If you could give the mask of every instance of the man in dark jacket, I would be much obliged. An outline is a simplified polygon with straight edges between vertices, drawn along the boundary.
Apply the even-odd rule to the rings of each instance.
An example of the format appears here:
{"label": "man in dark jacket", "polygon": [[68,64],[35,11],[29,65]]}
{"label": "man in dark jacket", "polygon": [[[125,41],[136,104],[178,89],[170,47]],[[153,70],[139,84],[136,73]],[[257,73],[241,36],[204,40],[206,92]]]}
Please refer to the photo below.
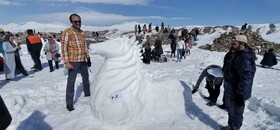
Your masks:
{"label": "man in dark jacket", "polygon": [[278,63],[275,55],[273,52],[273,49],[269,49],[269,51],[265,53],[261,62],[259,63],[263,66],[262,67],[266,68],[265,67],[271,68],[272,66],[277,64]]}
{"label": "man in dark jacket", "polygon": [[154,60],[159,61],[160,56],[163,54],[162,41],[159,39],[158,38],[155,42],[154,47],[155,45],[155,47],[152,53],[153,53]]}
{"label": "man in dark jacket", "polygon": [[253,54],[249,48],[247,44],[247,37],[244,35],[238,35],[234,38],[236,38],[234,54],[231,64],[228,64],[230,70],[224,71],[225,97],[226,105],[228,108],[228,113],[229,117],[228,122],[228,126],[220,128],[223,130],[238,130],[241,128],[243,120],[243,116],[245,105],[245,100],[249,99],[251,96],[253,82],[256,69],[256,67]]}
{"label": "man in dark jacket", "polygon": [[173,54],[175,59],[176,44],[176,35],[175,37],[173,33],[170,33],[169,37],[167,38],[171,39],[171,45],[170,43],[171,51],[171,59]]}
{"label": "man in dark jacket", "polygon": [[12,118],[2,98],[0,94],[0,130],[5,130],[10,124],[12,120]]}
{"label": "man in dark jacket", "polygon": [[192,94],[193,92],[193,94],[197,92],[198,89],[200,84],[205,77],[206,77],[206,87],[204,88],[207,88],[209,93],[209,97],[206,98],[211,101],[206,104],[210,106],[211,106],[215,105],[218,97],[220,93],[220,87],[222,84],[223,80],[223,76],[222,67],[217,65],[211,65],[207,67],[206,67],[200,75],[198,80],[197,81],[196,85],[193,88]]}
{"label": "man in dark jacket", "polygon": [[35,64],[34,69],[35,67],[35,71],[39,71],[42,70],[41,62],[40,57],[40,53],[42,48],[42,44],[41,40],[39,36],[33,34],[33,30],[29,29],[27,31],[28,36],[26,38],[26,42],[28,51],[30,54]]}

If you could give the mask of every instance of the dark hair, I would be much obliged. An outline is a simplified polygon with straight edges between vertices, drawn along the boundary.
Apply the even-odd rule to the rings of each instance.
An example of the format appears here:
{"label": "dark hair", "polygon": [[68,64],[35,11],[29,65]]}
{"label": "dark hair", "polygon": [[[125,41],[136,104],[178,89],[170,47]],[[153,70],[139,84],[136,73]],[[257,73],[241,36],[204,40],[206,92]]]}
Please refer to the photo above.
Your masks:
{"label": "dark hair", "polygon": [[27,30],[27,34],[30,34],[28,35],[33,34],[33,30],[32,29],[29,29]]}
{"label": "dark hair", "polygon": [[11,36],[15,36],[13,34],[9,33],[10,34],[6,34],[4,38],[4,41],[9,41]]}
{"label": "dark hair", "polygon": [[76,16],[80,18],[81,20],[81,18],[78,14],[74,13],[70,15],[69,18],[70,22],[72,22],[72,16]]}
{"label": "dark hair", "polygon": [[272,47],[270,50],[269,48],[269,52],[273,52],[273,51]]}

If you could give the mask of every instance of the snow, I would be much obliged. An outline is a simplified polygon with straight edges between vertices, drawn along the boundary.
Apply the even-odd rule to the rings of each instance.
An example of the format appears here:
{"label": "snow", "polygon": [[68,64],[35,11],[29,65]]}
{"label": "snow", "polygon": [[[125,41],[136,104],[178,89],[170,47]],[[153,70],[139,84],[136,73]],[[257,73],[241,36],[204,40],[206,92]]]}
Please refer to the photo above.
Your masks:
{"label": "snow", "polygon": [[[195,83],[203,69],[209,65],[214,64],[222,66],[223,62],[224,52],[213,52],[199,49],[198,46],[203,44],[210,43],[223,32],[216,32],[212,34],[199,35],[198,45],[191,48],[191,55],[182,60],[182,62],[176,62],[175,58],[169,58],[168,62],[162,63],[152,62],[148,66],[138,61],[135,43],[133,38],[129,40],[126,36],[120,36],[120,32],[117,31],[109,36],[111,40],[103,43],[95,44],[91,45],[91,53],[92,63],[90,75],[92,97],[83,97],[82,78],[78,74],[75,84],[76,88],[75,93],[74,103],[75,110],[70,112],[66,109],[65,96],[67,78],[64,74],[62,61],[59,69],[49,73],[47,61],[43,54],[41,58],[43,70],[35,73],[29,69],[33,66],[33,62],[26,50],[26,46],[22,45],[22,51],[21,59],[25,67],[32,76],[26,77],[19,75],[13,80],[6,83],[4,73],[0,73],[0,93],[4,100],[13,118],[12,122],[7,130],[107,130],[193,130],[218,129],[219,125],[227,125],[227,112],[214,106],[212,107],[207,106],[203,96],[208,96],[208,92],[204,87],[206,83],[203,80],[197,93],[191,95],[192,85]],[[241,130],[275,130],[280,129],[280,90],[279,86],[280,68],[279,64],[270,69],[261,68],[259,64],[263,56],[258,56],[257,65],[257,69],[254,81],[252,96],[246,103],[243,124]],[[170,57],[170,46],[164,46],[164,51],[167,56]],[[223,87],[217,102],[218,104],[222,103]],[[263,35],[264,38],[270,37],[268,35]],[[279,39],[271,39],[279,42]]]}

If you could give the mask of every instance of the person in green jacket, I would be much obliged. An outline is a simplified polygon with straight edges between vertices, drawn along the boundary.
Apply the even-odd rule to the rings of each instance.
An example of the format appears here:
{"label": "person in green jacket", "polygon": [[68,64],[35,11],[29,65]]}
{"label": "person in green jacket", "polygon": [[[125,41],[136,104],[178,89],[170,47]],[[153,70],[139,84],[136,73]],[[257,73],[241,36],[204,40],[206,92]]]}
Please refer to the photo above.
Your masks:
{"label": "person in green jacket", "polygon": [[3,57],[4,55],[4,51],[2,46],[3,44],[3,38],[5,34],[3,29],[1,27],[0,29],[0,52],[2,55]]}

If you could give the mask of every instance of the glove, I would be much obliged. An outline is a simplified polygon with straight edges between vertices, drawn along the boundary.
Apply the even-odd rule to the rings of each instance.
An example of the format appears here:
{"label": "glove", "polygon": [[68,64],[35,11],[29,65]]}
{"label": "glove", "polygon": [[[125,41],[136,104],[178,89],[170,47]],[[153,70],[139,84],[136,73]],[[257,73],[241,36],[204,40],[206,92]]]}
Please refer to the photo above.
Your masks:
{"label": "glove", "polygon": [[88,57],[86,62],[88,67],[91,67],[91,64],[90,57]]}
{"label": "glove", "polygon": [[243,95],[239,94],[238,95],[237,93],[235,102],[237,106],[245,106],[245,101]]}
{"label": "glove", "polygon": [[197,89],[193,89],[192,92],[192,94],[196,93],[198,90]]}

